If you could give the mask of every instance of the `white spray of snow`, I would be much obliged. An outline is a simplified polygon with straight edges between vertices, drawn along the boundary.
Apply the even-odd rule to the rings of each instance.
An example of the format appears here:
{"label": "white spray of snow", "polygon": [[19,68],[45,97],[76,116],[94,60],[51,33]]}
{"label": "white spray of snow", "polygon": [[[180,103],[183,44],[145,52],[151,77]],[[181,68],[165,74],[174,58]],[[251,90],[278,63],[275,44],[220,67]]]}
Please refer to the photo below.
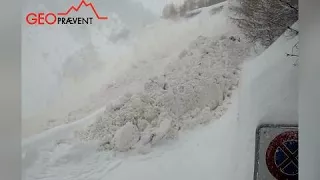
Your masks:
{"label": "white spray of snow", "polygon": [[[182,19],[178,21],[174,21],[160,20],[142,29],[126,41],[119,41],[116,46],[107,42],[103,37],[107,37],[114,32],[120,33],[123,25],[115,14],[112,20],[108,21],[108,24],[101,24],[95,29],[88,28],[91,40],[71,51],[68,47],[61,46],[62,50],[69,51],[62,57],[56,59],[53,53],[49,53],[50,58],[47,60],[55,69],[55,74],[52,74],[51,69],[47,70],[48,76],[36,76],[44,80],[50,77],[55,79],[55,87],[59,85],[60,91],[52,86],[51,90],[61,92],[56,96],[51,94],[52,100],[47,107],[47,111],[39,109],[39,114],[23,120],[23,133],[24,137],[37,133],[49,128],[79,119],[98,109],[111,99],[117,98],[120,94],[113,96],[109,95],[115,89],[105,88],[113,84],[118,87],[132,85],[135,89],[150,77],[155,76],[163,72],[164,67],[171,61],[177,58],[178,53],[188,46],[189,43],[200,35],[209,36],[223,34],[228,28],[225,12],[221,12],[212,16],[209,12],[212,7],[203,8],[202,13],[191,19]],[[54,30],[48,30],[49,35],[44,35],[43,41],[49,37],[53,37]],[[115,25],[118,29],[110,31],[109,24]],[[62,29],[64,32],[59,33],[59,37],[63,38],[63,34],[68,34],[67,31]],[[40,86],[36,83],[32,83],[27,86],[35,85],[33,88]],[[33,66],[25,69],[35,69],[38,65]],[[42,62],[41,58],[34,58],[38,62]],[[29,80],[35,78],[25,75]],[[23,97],[33,97],[26,94]],[[85,48],[85,52],[79,53]],[[35,70],[33,76],[38,73]],[[51,44],[56,44],[54,40]],[[34,43],[38,45],[43,43]],[[69,47],[73,47],[71,43]],[[64,62],[67,58],[68,62]],[[39,83],[43,81],[38,80]],[[37,91],[30,91],[36,93]]]}
{"label": "white spray of snow", "polygon": [[[135,3],[130,0],[112,1],[108,1],[90,0],[95,6],[98,12],[102,15],[109,15],[109,21],[96,21],[91,25],[68,26],[64,25],[55,25],[31,26],[26,24],[24,16],[31,12],[60,12],[71,6],[80,2],[77,0],[73,2],[57,0],[58,1],[28,0],[23,4],[22,33],[22,97],[23,135],[28,136],[31,134],[38,133],[47,128],[45,124],[49,121],[55,123],[57,117],[66,116],[69,111],[79,108],[83,105],[91,92],[97,91],[100,87],[102,83],[108,82],[116,76],[117,72],[113,65],[119,62],[126,65],[123,61],[119,60],[119,55],[123,54],[127,51],[131,36],[133,36],[146,25],[155,22],[159,19],[151,12],[146,9],[139,3]],[[73,12],[72,16],[92,16],[92,12],[90,8],[81,8],[79,12]]]}

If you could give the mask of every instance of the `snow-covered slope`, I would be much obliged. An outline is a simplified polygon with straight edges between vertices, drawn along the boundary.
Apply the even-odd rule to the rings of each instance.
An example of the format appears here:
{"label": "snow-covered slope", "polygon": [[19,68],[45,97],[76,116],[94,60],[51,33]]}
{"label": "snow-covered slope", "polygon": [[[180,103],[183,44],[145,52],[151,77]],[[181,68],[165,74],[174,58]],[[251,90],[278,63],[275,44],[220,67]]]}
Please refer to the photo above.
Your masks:
{"label": "snow-covered slope", "polygon": [[[168,63],[176,59],[180,52],[199,36],[218,36],[230,30],[226,23],[227,17],[224,12],[212,15],[209,11],[214,7],[203,8],[203,12],[192,18],[175,21],[157,19],[143,27],[136,28],[135,33],[130,32],[127,39],[120,38],[127,30],[131,31],[131,26],[127,25],[124,19],[128,20],[130,12],[125,13],[127,18],[122,17],[125,10],[119,9],[120,15],[107,13],[111,17],[105,24],[94,26],[83,30],[77,27],[70,29],[63,26],[46,28],[29,28],[23,32],[24,39],[23,43],[24,47],[23,72],[23,100],[24,110],[29,112],[23,113],[23,137],[27,137],[53,127],[74,121],[84,117],[105,105],[105,103],[123,94],[118,87],[130,87],[130,90],[135,91],[149,78],[160,74]],[[65,36],[65,47],[58,44]],[[44,45],[50,40],[50,46]],[[59,37],[52,39],[56,33]],[[121,5],[127,1],[119,1]],[[80,39],[81,33],[85,34]]]}
{"label": "snow-covered slope", "polygon": [[297,67],[293,66],[293,61],[284,54],[290,52],[293,45],[297,42],[297,38],[289,40],[283,36],[258,57],[244,63],[242,74],[239,87],[233,95],[227,111],[219,120],[213,121],[206,126],[199,127],[192,131],[183,131],[177,139],[156,144],[156,148],[146,155],[125,153],[113,153],[109,151],[96,152],[97,142],[81,143],[73,139],[68,139],[74,130],[92,122],[89,117],[73,124],[62,126],[43,133],[25,141],[23,145],[23,179],[30,180],[36,179],[57,180],[126,180],[130,179],[145,180],[149,179],[158,180],[166,179],[171,180],[181,179],[186,180],[192,180],[196,179],[207,180],[211,179],[226,180],[232,179],[245,180],[252,179],[254,159],[254,141],[255,129],[258,124],[266,122],[283,123],[297,123],[297,105],[298,95],[297,88],[298,76]]}

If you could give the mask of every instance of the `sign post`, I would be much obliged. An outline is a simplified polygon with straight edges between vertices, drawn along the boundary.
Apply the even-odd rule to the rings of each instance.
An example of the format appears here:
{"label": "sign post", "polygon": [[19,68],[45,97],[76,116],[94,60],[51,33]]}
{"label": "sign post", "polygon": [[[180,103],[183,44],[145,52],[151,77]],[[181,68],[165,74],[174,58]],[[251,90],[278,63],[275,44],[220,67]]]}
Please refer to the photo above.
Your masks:
{"label": "sign post", "polygon": [[256,133],[256,147],[254,176],[254,180],[298,180],[298,125],[287,125],[267,124],[263,124],[258,127]]}

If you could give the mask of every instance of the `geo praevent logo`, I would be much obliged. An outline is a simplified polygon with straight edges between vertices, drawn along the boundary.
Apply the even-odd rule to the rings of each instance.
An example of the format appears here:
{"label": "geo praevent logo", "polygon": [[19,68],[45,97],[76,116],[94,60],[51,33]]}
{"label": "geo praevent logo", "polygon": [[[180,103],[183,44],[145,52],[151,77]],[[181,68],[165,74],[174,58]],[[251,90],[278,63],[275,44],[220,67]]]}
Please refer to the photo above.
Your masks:
{"label": "geo praevent logo", "polygon": [[[93,20],[93,18],[95,18],[99,20],[106,20],[109,18],[106,16],[100,16],[91,2],[89,3],[84,0],[81,0],[79,4],[76,6],[73,5],[64,12],[60,12],[56,13],[52,12],[31,12],[26,15],[25,19],[27,24],[32,25],[51,25],[60,24],[64,25],[81,24],[92,24]],[[95,16],[96,17],[71,17],[68,15],[72,12],[76,12],[79,11],[82,7],[86,7],[91,8]]]}

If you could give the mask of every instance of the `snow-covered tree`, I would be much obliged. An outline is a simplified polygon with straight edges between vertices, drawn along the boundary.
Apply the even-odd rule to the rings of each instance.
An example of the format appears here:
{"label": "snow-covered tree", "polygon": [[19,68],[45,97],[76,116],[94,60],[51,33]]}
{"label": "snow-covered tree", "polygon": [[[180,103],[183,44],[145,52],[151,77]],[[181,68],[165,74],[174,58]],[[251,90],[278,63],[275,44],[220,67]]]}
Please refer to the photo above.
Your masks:
{"label": "snow-covered tree", "polygon": [[185,16],[188,12],[196,9],[210,6],[216,4],[220,2],[220,0],[185,0],[184,3],[178,6],[174,6],[173,4],[168,4],[164,7],[163,12],[163,17],[166,18],[170,18],[179,16],[181,17]]}

